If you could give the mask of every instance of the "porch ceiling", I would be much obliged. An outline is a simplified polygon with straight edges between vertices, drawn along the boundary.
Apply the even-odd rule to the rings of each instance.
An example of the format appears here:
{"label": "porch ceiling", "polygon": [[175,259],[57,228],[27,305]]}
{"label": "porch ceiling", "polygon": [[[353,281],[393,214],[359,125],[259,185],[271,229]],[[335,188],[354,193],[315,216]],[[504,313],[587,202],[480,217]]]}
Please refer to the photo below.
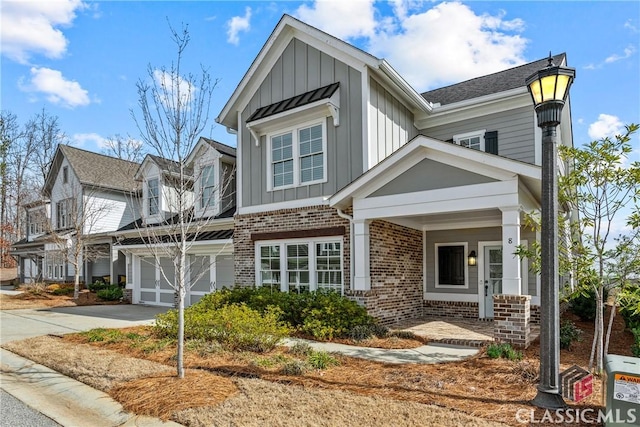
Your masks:
{"label": "porch ceiling", "polygon": [[392,223],[419,230],[431,231],[436,230],[459,229],[494,227],[499,227],[502,223],[502,212],[497,209],[490,209],[471,211],[442,214],[426,214],[409,216],[404,216],[389,218],[380,218]]}

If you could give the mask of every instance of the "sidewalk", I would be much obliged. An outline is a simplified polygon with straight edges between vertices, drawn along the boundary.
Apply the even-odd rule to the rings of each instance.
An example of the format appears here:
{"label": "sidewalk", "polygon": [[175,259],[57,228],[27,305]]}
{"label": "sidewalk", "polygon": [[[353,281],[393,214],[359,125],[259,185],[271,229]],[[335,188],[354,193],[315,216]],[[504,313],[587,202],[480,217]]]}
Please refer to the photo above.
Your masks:
{"label": "sidewalk", "polygon": [[472,348],[454,345],[444,344],[431,344],[425,345],[412,349],[397,349],[393,350],[367,347],[363,347],[334,343],[329,343],[312,341],[294,338],[290,338],[285,340],[284,344],[290,347],[299,342],[307,343],[316,350],[337,353],[352,357],[362,358],[378,362],[396,364],[415,363],[430,364],[459,361],[475,355],[479,352],[478,348]]}

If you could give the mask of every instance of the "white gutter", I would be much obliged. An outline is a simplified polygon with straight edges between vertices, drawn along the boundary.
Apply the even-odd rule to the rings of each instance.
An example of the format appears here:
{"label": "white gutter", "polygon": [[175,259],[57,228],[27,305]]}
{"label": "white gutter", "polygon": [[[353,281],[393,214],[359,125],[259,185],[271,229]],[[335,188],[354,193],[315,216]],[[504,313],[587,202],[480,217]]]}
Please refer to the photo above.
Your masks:
{"label": "white gutter", "polygon": [[379,64],[379,69],[389,77],[419,108],[430,114],[433,110],[433,106],[404,80],[391,66],[384,58]]}

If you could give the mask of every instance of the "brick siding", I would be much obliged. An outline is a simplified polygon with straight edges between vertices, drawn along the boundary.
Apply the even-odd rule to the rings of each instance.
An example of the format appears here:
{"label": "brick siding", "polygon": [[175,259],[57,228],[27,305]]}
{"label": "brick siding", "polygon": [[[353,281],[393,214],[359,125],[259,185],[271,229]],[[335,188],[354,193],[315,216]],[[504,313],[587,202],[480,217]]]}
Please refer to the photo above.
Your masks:
{"label": "brick siding", "polygon": [[531,341],[530,304],[531,297],[528,295],[494,295],[494,337],[496,341],[510,343],[516,347],[527,348]]}
{"label": "brick siding", "polygon": [[425,316],[441,316],[462,318],[479,319],[479,308],[478,303],[472,302],[435,301],[431,300],[425,300],[423,303],[423,311]]}

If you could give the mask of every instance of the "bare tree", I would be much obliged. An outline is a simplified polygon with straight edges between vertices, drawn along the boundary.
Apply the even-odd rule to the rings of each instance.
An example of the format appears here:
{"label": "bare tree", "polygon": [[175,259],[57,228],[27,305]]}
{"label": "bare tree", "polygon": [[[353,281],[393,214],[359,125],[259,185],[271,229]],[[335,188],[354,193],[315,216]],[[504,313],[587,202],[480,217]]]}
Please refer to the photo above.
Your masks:
{"label": "bare tree", "polygon": [[91,261],[110,254],[102,245],[92,244],[92,235],[100,231],[100,223],[112,211],[112,206],[109,201],[96,196],[90,187],[84,187],[74,179],[69,178],[70,182],[56,196],[56,204],[51,206],[52,212],[52,221],[48,221],[48,229],[49,241],[55,245],[60,261],[66,262],[74,268],[74,299],[79,298],[80,272],[84,261]]}
{"label": "bare tree", "polygon": [[58,145],[65,142],[66,136],[59,127],[58,122],[58,117],[49,115],[43,107],[43,110],[30,120],[25,126],[26,138],[30,139],[35,148],[36,146],[33,167],[36,180],[40,188],[43,186]]}
{"label": "bare tree", "polygon": [[133,138],[129,136],[124,136],[117,134],[106,139],[103,154],[113,157],[140,163],[143,159],[145,154],[144,149],[144,145],[142,141]]}
{"label": "bare tree", "polygon": [[162,230],[161,234],[152,227],[140,228],[140,232],[157,261],[163,256],[172,259],[175,275],[175,283],[168,279],[166,272],[161,269],[161,274],[175,289],[179,319],[178,328],[177,372],[179,379],[184,377],[183,353],[184,349],[184,309],[187,286],[186,280],[188,251],[207,221],[195,220],[193,207],[194,195],[194,176],[186,161],[206,126],[212,93],[217,83],[203,67],[199,76],[189,73],[183,74],[182,65],[184,54],[190,40],[188,26],[183,25],[182,30],[178,32],[170,26],[171,37],[177,49],[177,57],[170,67],[148,68],[148,80],[138,80],[137,88],[141,113],[139,118],[132,114],[143,140],[148,147],[162,158],[168,160],[163,166],[167,173],[167,182],[174,193],[169,210],[172,214],[161,220]]}
{"label": "bare tree", "polygon": [[11,172],[9,167],[10,159],[10,153],[20,137],[19,126],[15,115],[7,111],[0,112],[0,218],[0,267],[10,266],[11,259],[8,255],[7,249],[9,244],[13,239],[14,227],[9,219],[10,215],[10,205],[8,202],[10,190],[12,186]]}

